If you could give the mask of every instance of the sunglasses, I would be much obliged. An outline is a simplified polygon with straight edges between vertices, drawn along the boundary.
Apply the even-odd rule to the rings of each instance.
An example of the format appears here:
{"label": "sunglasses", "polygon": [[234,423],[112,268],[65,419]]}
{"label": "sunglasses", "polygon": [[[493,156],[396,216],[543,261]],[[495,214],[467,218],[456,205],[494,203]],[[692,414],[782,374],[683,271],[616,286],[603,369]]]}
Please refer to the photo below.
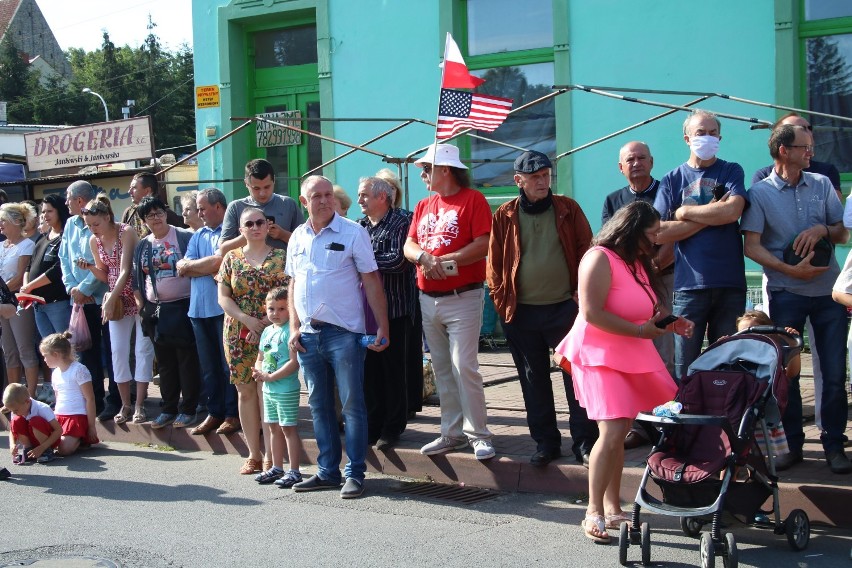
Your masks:
{"label": "sunglasses", "polygon": [[428,164],[424,164],[422,168],[422,171],[427,175],[431,173],[433,168],[432,165]]}
{"label": "sunglasses", "polygon": [[84,215],[96,215],[102,213],[108,213],[108,209],[103,203],[98,202],[87,208],[81,208],[81,213]]}
{"label": "sunglasses", "polygon": [[244,222],[243,225],[244,228],[251,229],[255,226],[259,228],[267,224],[267,219],[259,219],[254,221],[250,220]]}

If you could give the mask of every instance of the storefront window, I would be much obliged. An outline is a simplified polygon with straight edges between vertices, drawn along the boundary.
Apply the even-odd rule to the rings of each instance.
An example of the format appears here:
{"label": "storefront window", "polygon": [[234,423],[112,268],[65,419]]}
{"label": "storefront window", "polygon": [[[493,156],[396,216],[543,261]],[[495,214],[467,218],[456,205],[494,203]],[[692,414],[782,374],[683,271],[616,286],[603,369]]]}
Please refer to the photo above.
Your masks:
{"label": "storefront window", "polygon": [[844,17],[852,17],[852,3],[848,0],[804,0],[804,12],[805,20],[809,21],[826,19]]}
{"label": "storefront window", "polygon": [[520,2],[513,0],[467,0],[468,39],[468,54],[472,56],[479,55],[539,48],[551,48],[553,44],[553,32],[552,23],[553,17],[552,0],[527,0]]}
{"label": "storefront window", "polygon": [[315,26],[298,27],[264,31],[254,33],[255,68],[283,67],[317,63],[317,35]]}
{"label": "storefront window", "polygon": [[[808,108],[819,112],[847,117],[852,116],[852,33],[813,37],[805,40],[807,70]],[[833,164],[842,172],[852,172],[852,124],[847,121],[839,121],[813,115],[810,120],[814,129],[815,159]]]}
{"label": "storefront window", "polygon": [[[477,91],[514,99],[513,109],[550,93],[554,78],[553,62],[529,65],[500,67],[474,72],[487,81]],[[555,102],[551,99],[510,116],[495,132],[481,133],[489,138],[524,148],[537,150],[553,157],[556,150]],[[470,168],[476,186],[482,188],[510,186],[514,184],[513,160],[518,154],[517,150],[475,138],[470,138],[471,163]]]}

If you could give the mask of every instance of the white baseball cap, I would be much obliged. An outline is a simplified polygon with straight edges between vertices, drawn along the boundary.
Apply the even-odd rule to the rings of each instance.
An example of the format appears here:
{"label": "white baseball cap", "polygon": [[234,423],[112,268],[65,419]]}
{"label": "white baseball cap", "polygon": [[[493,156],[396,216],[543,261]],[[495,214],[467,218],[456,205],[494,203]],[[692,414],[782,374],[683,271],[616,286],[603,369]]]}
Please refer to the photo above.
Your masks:
{"label": "white baseball cap", "polygon": [[459,160],[459,149],[455,146],[448,144],[431,144],[423,157],[414,162],[415,165],[422,168],[424,164],[431,164],[435,166],[447,166],[465,169],[469,169]]}

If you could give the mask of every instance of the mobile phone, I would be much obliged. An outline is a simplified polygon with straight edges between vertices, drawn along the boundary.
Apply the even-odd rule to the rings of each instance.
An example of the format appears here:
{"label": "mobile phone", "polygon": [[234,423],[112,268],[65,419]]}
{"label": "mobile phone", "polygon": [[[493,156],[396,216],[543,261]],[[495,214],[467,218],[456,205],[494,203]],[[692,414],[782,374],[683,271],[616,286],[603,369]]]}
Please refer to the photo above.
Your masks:
{"label": "mobile phone", "polygon": [[457,261],[453,260],[449,260],[447,261],[441,261],[441,266],[445,274],[452,276],[458,275],[458,268]]}
{"label": "mobile phone", "polygon": [[678,316],[675,316],[670,314],[664,318],[655,322],[656,327],[663,329],[667,327],[670,324],[678,320]]}
{"label": "mobile phone", "polygon": [[267,221],[271,224],[275,224],[275,217],[273,216],[266,216]]}
{"label": "mobile phone", "polygon": [[715,200],[720,202],[729,192],[726,186],[722,184],[717,184],[714,188],[712,192]]}
{"label": "mobile phone", "polygon": [[244,326],[242,326],[240,331],[239,338],[243,340],[245,340],[249,334],[250,333],[250,329]]}

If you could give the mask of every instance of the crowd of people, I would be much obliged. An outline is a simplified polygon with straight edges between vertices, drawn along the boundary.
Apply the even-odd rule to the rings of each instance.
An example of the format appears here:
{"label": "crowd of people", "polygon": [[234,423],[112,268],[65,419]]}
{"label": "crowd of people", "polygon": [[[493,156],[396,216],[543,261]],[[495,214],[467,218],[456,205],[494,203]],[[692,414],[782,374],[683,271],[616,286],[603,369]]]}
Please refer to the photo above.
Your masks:
{"label": "crowd of people", "polygon": [[[388,169],[359,180],[356,203],[364,215],[355,222],[345,217],[351,201],[324,176],[309,176],[301,184],[299,202],[275,193],[275,172],[265,160],[251,160],[244,171],[248,196],[230,203],[216,187],[182,197],[183,219],[158,198],[156,177],[139,173],[131,186],[132,205],[117,222],[109,201],[84,180],[70,184],[64,200],[51,195],[41,204],[45,235],[36,243],[29,238],[35,210],[25,203],[0,206],[0,275],[10,290],[44,296],[34,310],[0,311],[4,353],[10,384],[24,378],[33,399],[42,362],[53,368],[54,385],[77,384],[74,405],[64,406],[69,388],[56,388],[58,408],[74,408],[75,420],[56,410],[61,433],[37,404],[44,423],[19,435],[35,446],[31,456],[40,460],[49,445],[64,454],[94,440],[91,421],[148,422],[144,404],[156,361],[163,401],[150,427],[190,428],[193,435],[230,435],[242,429],[249,452],[239,473],[300,492],[338,487],[344,499],[362,495],[368,445],[384,452],[398,444],[410,418],[422,408],[422,347],[428,345],[440,403],[440,434],[420,450],[429,456],[470,447],[479,461],[495,457],[477,356],[485,295],[492,298],[520,378],[530,434],[537,446],[530,463],[542,467],[563,455],[551,377],[553,352],[560,365],[568,405],[573,457],[591,471],[585,535],[601,543],[625,516],[618,501],[625,449],[648,443],[644,430],[632,424],[638,412],[670,401],[704,344],[734,333],[746,306],[745,256],[765,268],[766,310],[776,324],[808,336],[814,356],[819,424],[828,467],[837,474],[852,471],[845,453],[847,305],[852,304],[852,260],[841,270],[833,254],[834,245],[848,241],[852,208],[844,214],[836,168],[814,161],[811,125],[795,114],[779,119],[768,140],[772,166],[757,173],[747,192],[741,165],[718,158],[722,124],[714,114],[695,110],[682,125],[689,159],[659,180],[652,177],[653,157],[647,143],[629,142],[620,149],[618,166],[628,185],[606,196],[597,236],[576,200],[552,193],[550,158],[538,151],[524,151],[513,163],[519,195],[493,212],[452,145],[434,143],[415,164],[430,194],[410,212],[403,209],[401,183]],[[789,402],[782,424],[790,450],[776,456],[779,471],[803,461],[802,413],[798,369],[790,367]],[[303,480],[298,467],[302,449],[296,426],[300,372],[304,379],[319,453],[317,474]],[[73,366],[56,334],[76,325],[92,338]],[[17,387],[5,406],[24,411]],[[341,474],[341,426],[348,460]],[[36,327],[44,340],[39,358],[35,346]]]}

